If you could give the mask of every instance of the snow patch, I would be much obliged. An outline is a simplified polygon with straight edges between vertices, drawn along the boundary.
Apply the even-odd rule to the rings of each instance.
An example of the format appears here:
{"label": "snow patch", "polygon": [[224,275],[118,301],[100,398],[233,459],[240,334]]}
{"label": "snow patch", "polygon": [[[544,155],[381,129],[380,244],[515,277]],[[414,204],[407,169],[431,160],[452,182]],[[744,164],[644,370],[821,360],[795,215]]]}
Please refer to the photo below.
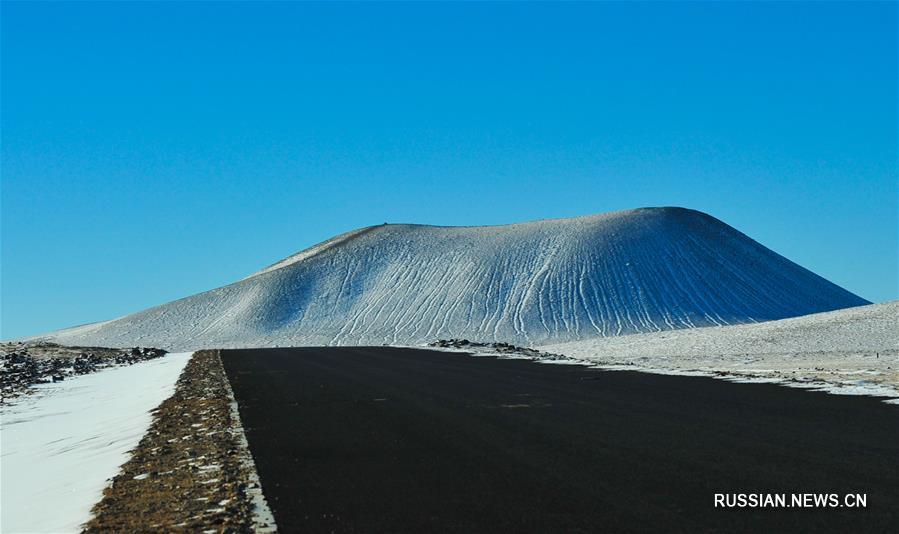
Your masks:
{"label": "snow patch", "polygon": [[0,432],[2,436],[2,490],[0,494],[0,529],[4,532],[77,532],[90,517],[90,510],[100,499],[108,480],[114,476],[151,425],[151,411],[174,392],[177,379],[192,354],[179,353],[132,365],[71,378],[61,382],[34,386],[36,393],[0,409]]}
{"label": "snow patch", "polygon": [[604,368],[626,369],[668,374],[695,374],[746,382],[767,382],[840,394],[899,397],[899,301],[885,303],[756,324],[704,328],[606,338],[598,338],[559,344],[540,346],[540,350],[563,355],[574,360]]}

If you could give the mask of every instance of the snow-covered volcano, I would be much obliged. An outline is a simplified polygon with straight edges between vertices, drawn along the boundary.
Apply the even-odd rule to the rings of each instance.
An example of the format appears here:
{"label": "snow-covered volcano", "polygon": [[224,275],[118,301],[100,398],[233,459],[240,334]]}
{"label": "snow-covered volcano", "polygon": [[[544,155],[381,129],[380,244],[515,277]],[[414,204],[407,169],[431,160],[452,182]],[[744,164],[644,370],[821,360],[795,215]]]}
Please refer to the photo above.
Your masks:
{"label": "snow-covered volcano", "polygon": [[116,346],[144,345],[178,349],[274,345],[415,344],[452,337],[530,345],[662,330],[771,320],[867,304],[863,299],[806,270],[707,214],[682,208],[647,208],[578,218],[541,221],[490,227],[442,227],[402,224],[367,227],[338,236],[277,263],[239,282],[111,321],[71,329],[44,336],[65,344]]}

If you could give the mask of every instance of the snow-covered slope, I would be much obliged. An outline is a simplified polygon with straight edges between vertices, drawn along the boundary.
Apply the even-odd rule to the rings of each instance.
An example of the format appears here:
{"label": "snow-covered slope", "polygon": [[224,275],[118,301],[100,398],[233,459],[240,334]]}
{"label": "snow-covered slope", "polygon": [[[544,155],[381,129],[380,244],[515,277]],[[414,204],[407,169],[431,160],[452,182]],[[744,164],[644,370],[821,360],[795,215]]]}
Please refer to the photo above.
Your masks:
{"label": "snow-covered slope", "polygon": [[708,214],[680,208],[647,208],[592,216],[489,227],[440,227],[417,225],[381,225],[344,234],[290,257],[239,282],[105,323],[58,332],[49,336],[60,343],[117,346],[144,345],[178,349],[248,346],[357,344],[417,344],[448,337],[506,341],[527,345],[633,333],[770,320],[866,304],[864,300],[780,256]]}
{"label": "snow-covered slope", "polygon": [[672,331],[607,338],[597,338],[545,346],[540,349],[586,362],[668,371],[699,371],[742,376],[764,377],[782,380],[817,380],[843,391],[891,395],[897,395],[899,390],[899,301],[883,303],[762,323]]}
{"label": "snow-covered slope", "polygon": [[672,357],[679,359],[695,356],[787,355],[833,353],[899,354],[899,300],[884,303],[761,323],[644,334],[602,339],[591,339],[545,346],[547,350],[575,357],[604,354],[635,358]]}

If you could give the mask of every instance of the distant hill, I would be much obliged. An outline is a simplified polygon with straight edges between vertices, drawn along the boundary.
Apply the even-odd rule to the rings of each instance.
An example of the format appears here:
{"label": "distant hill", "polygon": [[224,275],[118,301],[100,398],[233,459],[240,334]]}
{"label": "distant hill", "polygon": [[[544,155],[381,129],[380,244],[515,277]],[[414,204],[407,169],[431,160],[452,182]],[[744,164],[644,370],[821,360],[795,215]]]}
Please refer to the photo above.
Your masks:
{"label": "distant hill", "polygon": [[153,346],[178,349],[288,345],[418,344],[442,338],[461,337],[483,341],[506,341],[521,345],[547,344],[595,337],[772,320],[868,304],[864,300],[770,250],[714,217],[684,208],[645,208],[584,217],[485,227],[443,227],[403,224],[368,227],[338,236],[288,258],[238,282],[111,321],[69,329],[40,337],[67,344],[114,346]]}

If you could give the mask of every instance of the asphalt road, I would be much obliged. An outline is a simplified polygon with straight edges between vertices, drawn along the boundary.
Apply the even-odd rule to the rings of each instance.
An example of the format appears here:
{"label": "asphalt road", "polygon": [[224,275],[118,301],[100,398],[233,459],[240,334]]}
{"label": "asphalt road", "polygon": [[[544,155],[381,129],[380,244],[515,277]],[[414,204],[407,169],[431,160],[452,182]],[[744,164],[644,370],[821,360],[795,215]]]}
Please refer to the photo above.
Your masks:
{"label": "asphalt road", "polygon": [[[282,532],[429,532],[816,531],[895,532],[899,523],[899,407],[870,398],[837,396],[765,384],[737,384],[708,378],[597,371],[575,366],[541,364],[432,351],[375,347],[230,350],[222,352],[266,496]],[[715,509],[714,493],[757,493],[867,493],[867,508]]]}

